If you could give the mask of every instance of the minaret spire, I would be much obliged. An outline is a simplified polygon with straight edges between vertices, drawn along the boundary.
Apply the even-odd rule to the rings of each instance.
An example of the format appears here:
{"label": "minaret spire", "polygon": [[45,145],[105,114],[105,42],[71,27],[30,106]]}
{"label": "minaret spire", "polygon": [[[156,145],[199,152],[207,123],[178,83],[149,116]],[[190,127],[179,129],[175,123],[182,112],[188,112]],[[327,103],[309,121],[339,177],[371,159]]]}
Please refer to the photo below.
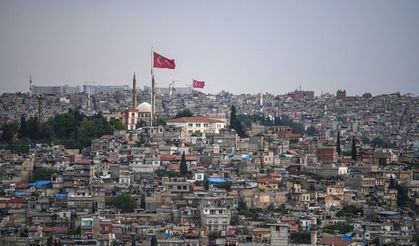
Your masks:
{"label": "minaret spire", "polygon": [[29,87],[29,96],[32,97],[32,82],[31,75],[30,73]]}
{"label": "minaret spire", "polygon": [[137,105],[137,95],[136,82],[135,73],[134,71],[133,82],[133,87],[132,91],[133,95],[132,94],[133,102],[133,107],[134,109]]}

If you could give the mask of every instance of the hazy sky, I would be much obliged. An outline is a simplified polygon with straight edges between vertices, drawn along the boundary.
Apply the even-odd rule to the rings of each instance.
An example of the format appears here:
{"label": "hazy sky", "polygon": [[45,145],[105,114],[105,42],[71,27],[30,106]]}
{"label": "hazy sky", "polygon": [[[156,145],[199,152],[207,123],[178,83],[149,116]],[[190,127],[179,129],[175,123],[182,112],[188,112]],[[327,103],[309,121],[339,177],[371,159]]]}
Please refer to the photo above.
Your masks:
{"label": "hazy sky", "polygon": [[267,92],[281,94],[293,91],[301,85],[302,89],[335,93],[336,89],[346,89],[349,95],[360,94],[368,90],[374,94],[397,92],[419,94],[419,1],[356,0],[346,1],[300,1],[296,0],[212,1],[196,0],[182,1],[38,1],[0,0],[0,92],[28,91],[29,76],[31,72],[34,85],[80,85],[87,81],[94,81],[98,84],[111,85],[131,84],[133,72],[136,72],[138,86],[150,85],[151,47],[163,55],[175,59],[177,67],[174,71],[162,69],[155,71],[158,86],[168,86],[171,77],[176,80],[175,86],[191,85],[193,79],[204,80],[208,84],[203,91],[213,93],[225,90],[235,93],[248,93]]}

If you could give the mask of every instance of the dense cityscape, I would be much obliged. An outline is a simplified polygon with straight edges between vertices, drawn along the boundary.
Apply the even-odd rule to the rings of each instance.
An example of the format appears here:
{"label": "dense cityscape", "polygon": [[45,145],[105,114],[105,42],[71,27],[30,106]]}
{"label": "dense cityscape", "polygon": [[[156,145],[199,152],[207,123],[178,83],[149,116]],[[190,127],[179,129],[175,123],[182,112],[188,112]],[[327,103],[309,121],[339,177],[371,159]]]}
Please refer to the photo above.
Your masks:
{"label": "dense cityscape", "polygon": [[164,0],[156,1],[134,0],[117,1],[89,0],[0,0],[0,246],[364,246],[419,246],[419,1],[369,0],[336,1],[330,0],[232,0],[224,1]]}
{"label": "dense cityscape", "polygon": [[[29,93],[3,93],[0,97],[1,145],[0,156],[0,245],[190,245],[417,245],[419,238],[419,96],[399,93],[376,95],[366,92],[361,95],[347,95],[345,90],[317,95],[312,91],[297,90],[283,95],[264,93],[234,95],[225,91],[215,94],[206,94],[193,87],[137,89],[135,78],[132,86],[34,86],[31,78]],[[153,92],[155,109],[152,104]]]}

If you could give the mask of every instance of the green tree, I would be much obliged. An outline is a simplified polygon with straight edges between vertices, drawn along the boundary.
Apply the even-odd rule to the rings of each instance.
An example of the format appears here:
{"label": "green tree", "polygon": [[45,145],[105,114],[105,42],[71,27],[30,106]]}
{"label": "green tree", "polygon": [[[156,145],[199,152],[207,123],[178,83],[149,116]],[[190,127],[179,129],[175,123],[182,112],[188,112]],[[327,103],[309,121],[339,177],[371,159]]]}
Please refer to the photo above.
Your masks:
{"label": "green tree", "polygon": [[28,128],[27,124],[26,117],[23,113],[20,119],[19,133],[19,137],[27,137],[28,135]]}
{"label": "green tree", "polygon": [[387,188],[391,189],[395,189],[397,186],[396,180],[392,177],[394,176],[392,174],[390,177],[389,187]]}
{"label": "green tree", "polygon": [[109,122],[109,123],[113,130],[126,130],[126,128],[124,124],[123,124],[121,120],[117,119],[111,119]]}
{"label": "green tree", "polygon": [[54,117],[53,123],[53,127],[55,135],[59,138],[74,138],[77,134],[77,130],[80,124],[80,123],[79,119],[77,119],[74,112],[73,111],[69,111],[68,113],[59,114]]}
{"label": "green tree", "polygon": [[141,209],[145,209],[146,207],[146,203],[145,194],[142,194],[141,197],[140,203],[140,207]]}
{"label": "green tree", "polygon": [[409,207],[411,202],[411,201],[408,194],[408,190],[407,186],[403,184],[400,184],[396,186],[398,192],[397,195],[397,206],[400,208]]}
{"label": "green tree", "polygon": [[29,119],[28,124],[28,137],[32,140],[39,140],[41,136],[41,128],[40,123],[37,117],[33,117]]}
{"label": "green tree", "polygon": [[186,160],[185,152],[183,152],[180,163],[180,167],[179,168],[181,176],[185,177],[186,176],[188,172],[188,168]]}
{"label": "green tree", "polygon": [[311,126],[309,126],[306,131],[306,134],[309,136],[315,136],[317,133],[317,131],[315,127]]}
{"label": "green tree", "polygon": [[174,118],[188,117],[192,117],[193,115],[193,114],[189,109],[185,109],[177,113],[175,117]]}
{"label": "green tree", "polygon": [[0,187],[0,196],[5,196],[6,194],[3,187]]}
{"label": "green tree", "polygon": [[304,124],[297,122],[292,122],[291,124],[291,128],[293,133],[302,134],[304,133],[305,129]]}
{"label": "green tree", "polygon": [[209,183],[208,179],[205,179],[204,184],[204,188],[205,190],[209,190]]}
{"label": "green tree", "polygon": [[81,228],[80,226],[76,228],[70,228],[68,232],[70,235],[81,235]]}
{"label": "green tree", "polygon": [[29,142],[27,138],[25,137],[21,138],[16,142],[14,143],[9,147],[11,147],[11,151],[14,153],[21,154],[25,154],[29,153],[29,148],[30,150],[29,143]]}
{"label": "green tree", "polygon": [[247,206],[244,200],[242,200],[244,199],[240,197],[238,203],[238,211],[247,210]]}
{"label": "green tree", "polygon": [[229,125],[230,129],[233,129],[234,123],[236,120],[236,108],[233,104],[231,107],[230,116],[230,120]]}
{"label": "green tree", "polygon": [[239,219],[237,214],[235,213],[233,213],[231,217],[230,224],[230,225],[235,226],[239,224]]}
{"label": "green tree", "polygon": [[57,173],[57,171],[52,169],[46,168],[36,168],[33,175],[33,179],[36,180],[49,180],[53,174]]}
{"label": "green tree", "polygon": [[18,131],[17,123],[15,122],[11,122],[9,123],[4,123],[1,128],[2,132],[1,137],[4,142],[8,143],[12,143]]}
{"label": "green tree", "polygon": [[302,244],[310,244],[311,242],[311,233],[306,231],[303,231],[299,232],[292,232],[290,235],[290,239],[293,243]]}
{"label": "green tree", "polygon": [[357,153],[356,144],[355,137],[353,137],[352,140],[352,147],[351,154],[352,160],[356,160],[357,158]]}
{"label": "green tree", "polygon": [[221,189],[225,189],[227,191],[231,191],[231,189],[232,183],[230,182],[226,182],[219,184],[217,187]]}
{"label": "green tree", "polygon": [[339,210],[336,214],[337,217],[352,217],[358,215],[360,212],[362,215],[363,211],[363,210],[354,206],[350,205],[351,206],[347,206],[343,207],[340,211]]}
{"label": "green tree", "polygon": [[140,137],[141,138],[137,140],[136,145],[138,147],[142,147],[145,143],[144,137],[141,133]]}
{"label": "green tree", "polygon": [[371,144],[373,147],[377,147],[386,148],[391,146],[391,144],[384,140],[380,137],[374,137],[371,142]]}
{"label": "green tree", "polygon": [[341,146],[340,135],[340,131],[338,130],[337,134],[336,149],[339,156],[341,155]]}
{"label": "green tree", "polygon": [[151,246],[157,246],[158,245],[158,241],[156,236],[154,234],[151,238],[151,243],[150,241]]}
{"label": "green tree", "polygon": [[229,127],[230,129],[234,129],[241,138],[247,137],[247,136],[244,130],[240,120],[239,119],[236,114],[236,108],[233,104],[231,107],[230,118],[230,123]]}
{"label": "green tree", "polygon": [[112,197],[111,204],[114,206],[120,209],[125,213],[129,213],[134,211],[134,210],[137,206],[137,202],[135,198],[133,198],[130,194],[126,193],[122,193],[120,194],[119,194],[113,198]]}
{"label": "green tree", "polygon": [[350,223],[346,222],[337,222],[339,223],[329,224],[324,227],[323,228],[323,232],[329,233],[333,233],[336,231],[341,234],[345,234],[352,231],[353,230],[353,226]]}

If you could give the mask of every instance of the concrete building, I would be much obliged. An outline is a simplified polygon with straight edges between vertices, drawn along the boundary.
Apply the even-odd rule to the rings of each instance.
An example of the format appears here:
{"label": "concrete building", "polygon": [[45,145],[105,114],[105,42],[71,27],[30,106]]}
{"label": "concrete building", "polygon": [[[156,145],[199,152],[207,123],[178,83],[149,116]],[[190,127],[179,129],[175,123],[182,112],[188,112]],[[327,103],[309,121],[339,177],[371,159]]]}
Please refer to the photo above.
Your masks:
{"label": "concrete building", "polygon": [[192,117],[185,117],[173,119],[166,122],[168,126],[174,126],[181,127],[186,133],[191,134],[196,133],[194,134],[211,133],[219,133],[221,129],[226,128],[226,119],[221,117],[196,116]]}

